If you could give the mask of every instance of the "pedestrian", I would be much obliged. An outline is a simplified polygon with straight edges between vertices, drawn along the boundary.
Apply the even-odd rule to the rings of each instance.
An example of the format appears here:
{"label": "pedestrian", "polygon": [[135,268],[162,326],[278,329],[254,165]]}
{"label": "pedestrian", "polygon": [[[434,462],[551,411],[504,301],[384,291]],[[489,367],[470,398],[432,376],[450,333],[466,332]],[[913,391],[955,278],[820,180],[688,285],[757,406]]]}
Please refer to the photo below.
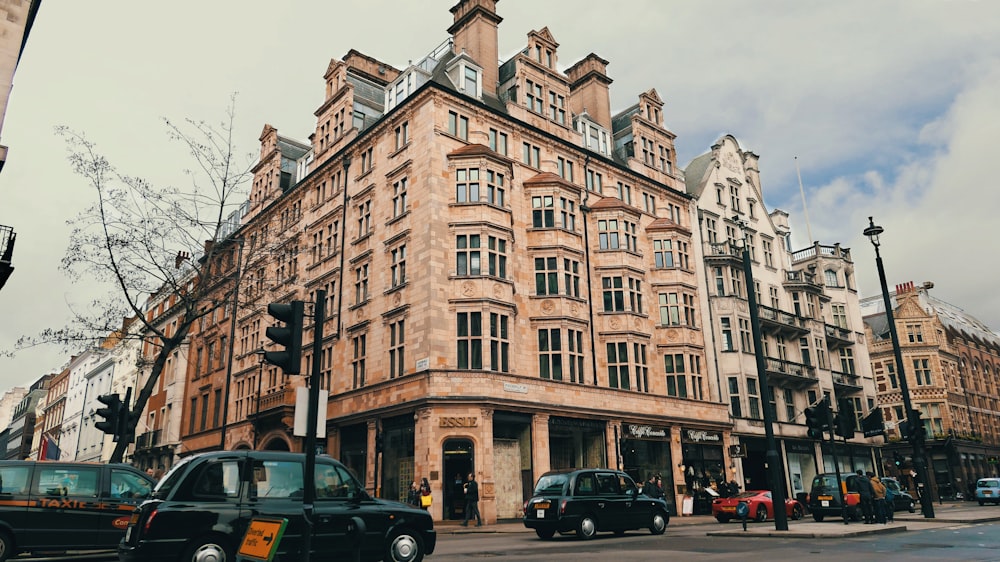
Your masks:
{"label": "pedestrian", "polygon": [[897,494],[893,485],[887,484],[885,486],[886,490],[885,503],[885,514],[887,522],[894,522],[895,500]]}
{"label": "pedestrian", "polygon": [[420,500],[420,505],[426,512],[432,504],[433,498],[431,494],[431,488],[427,479],[428,478],[422,478],[419,488]]}
{"label": "pedestrian", "polygon": [[661,497],[659,488],[656,483],[656,477],[654,473],[650,473],[649,477],[643,487],[642,492],[643,494],[652,498],[659,498]]}
{"label": "pedestrian", "polygon": [[873,497],[874,491],[870,480],[865,477],[864,473],[861,469],[857,469],[855,478],[853,478],[855,490],[859,495],[862,512],[865,524],[874,524],[874,516]]}
{"label": "pedestrian", "polygon": [[478,483],[476,482],[474,473],[470,472],[464,487],[465,497],[465,508],[464,519],[461,525],[466,527],[473,513],[477,522],[476,527],[482,526],[482,521],[478,506],[479,496]]}
{"label": "pedestrian", "polygon": [[665,498],[665,491],[663,485],[662,477],[660,473],[656,473],[656,486],[658,493],[658,498]]}
{"label": "pedestrian", "polygon": [[873,503],[875,522],[882,524],[886,524],[887,520],[885,515],[886,509],[886,487],[876,475],[871,470],[866,473],[873,489]]}
{"label": "pedestrian", "polygon": [[730,497],[735,497],[739,495],[740,491],[740,486],[736,481],[734,477],[728,484],[728,491]]}
{"label": "pedestrian", "polygon": [[413,481],[410,486],[407,497],[407,503],[414,506],[420,506],[420,489],[417,481]]}

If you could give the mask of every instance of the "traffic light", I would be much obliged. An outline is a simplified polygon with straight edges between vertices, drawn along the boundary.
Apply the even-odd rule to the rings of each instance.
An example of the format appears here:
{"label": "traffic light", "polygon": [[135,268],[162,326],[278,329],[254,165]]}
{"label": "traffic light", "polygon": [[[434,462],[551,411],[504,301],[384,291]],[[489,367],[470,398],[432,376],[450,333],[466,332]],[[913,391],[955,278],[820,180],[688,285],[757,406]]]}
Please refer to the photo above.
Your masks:
{"label": "traffic light", "polygon": [[857,420],[853,403],[850,399],[842,398],[838,400],[839,411],[835,419],[835,434],[849,440],[854,437]]}
{"label": "traffic light", "polygon": [[106,407],[97,409],[95,414],[103,419],[95,423],[95,427],[106,434],[117,435],[119,427],[122,407],[123,405],[118,394],[107,394],[98,396],[97,400],[106,405]]}
{"label": "traffic light", "polygon": [[812,406],[806,408],[804,412],[805,414],[807,428],[807,434],[809,438],[820,440],[824,439],[824,432],[829,426],[829,416],[830,410],[828,402],[824,398]]}
{"label": "traffic light", "polygon": [[911,443],[919,441],[922,442],[926,440],[927,434],[925,426],[921,418],[921,411],[912,409],[910,419],[912,422],[909,427],[910,433],[909,439]]}
{"label": "traffic light", "polygon": [[908,440],[911,438],[910,431],[910,423],[906,420],[901,420],[897,425],[900,435],[901,439]]}
{"label": "traffic light", "polygon": [[304,307],[304,301],[293,301],[287,304],[279,303],[270,303],[267,308],[268,314],[285,325],[268,327],[265,333],[268,338],[285,349],[281,351],[265,351],[264,360],[269,363],[278,366],[287,374],[299,374],[301,367],[301,355]]}

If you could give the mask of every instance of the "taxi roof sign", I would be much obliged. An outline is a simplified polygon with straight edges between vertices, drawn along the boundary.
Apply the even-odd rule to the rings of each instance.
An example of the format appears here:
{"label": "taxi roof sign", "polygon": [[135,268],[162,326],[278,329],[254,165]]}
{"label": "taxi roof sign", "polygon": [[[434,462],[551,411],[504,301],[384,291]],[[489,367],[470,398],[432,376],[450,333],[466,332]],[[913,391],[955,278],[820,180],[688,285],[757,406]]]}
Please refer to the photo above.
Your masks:
{"label": "taxi roof sign", "polygon": [[238,558],[245,560],[270,562],[273,558],[287,525],[288,519],[276,519],[254,518],[250,523],[241,543],[238,553]]}

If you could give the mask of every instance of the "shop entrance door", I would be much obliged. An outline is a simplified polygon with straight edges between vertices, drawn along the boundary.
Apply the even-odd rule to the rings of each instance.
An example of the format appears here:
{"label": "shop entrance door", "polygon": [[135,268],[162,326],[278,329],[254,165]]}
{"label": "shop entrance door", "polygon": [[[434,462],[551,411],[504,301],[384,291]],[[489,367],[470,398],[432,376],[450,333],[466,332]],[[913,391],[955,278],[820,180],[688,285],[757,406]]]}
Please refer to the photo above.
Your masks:
{"label": "shop entrance door", "polygon": [[474,450],[472,442],[467,439],[449,439],[444,443],[443,452],[444,463],[443,468],[443,493],[444,497],[443,512],[443,518],[458,520],[463,519],[465,498],[463,486],[468,474],[474,471]]}

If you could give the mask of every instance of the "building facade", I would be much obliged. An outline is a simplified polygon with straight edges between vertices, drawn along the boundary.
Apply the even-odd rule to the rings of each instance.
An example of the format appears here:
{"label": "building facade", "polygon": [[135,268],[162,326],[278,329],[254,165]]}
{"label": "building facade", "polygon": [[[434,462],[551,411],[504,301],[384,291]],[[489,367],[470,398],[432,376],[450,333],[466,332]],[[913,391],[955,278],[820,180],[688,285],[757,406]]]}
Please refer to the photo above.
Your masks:
{"label": "building facade", "polygon": [[[779,455],[783,461],[787,491],[794,497],[808,492],[814,475],[834,470],[832,449],[807,437],[803,409],[828,396],[835,410],[842,399],[850,402],[859,418],[875,408],[875,392],[849,249],[815,243],[797,252],[791,249],[788,215],[780,210],[766,211],[756,154],[742,149],[735,138],[728,134],[685,168],[686,191],[697,198],[700,237],[704,259],[702,305],[711,379],[729,410],[734,426],[730,445],[743,451],[739,463],[709,466],[708,478],[697,483],[703,472],[696,467],[692,485],[703,490],[718,472],[738,474],[746,489],[772,489],[766,472],[763,408],[771,408]],[[842,470],[876,466],[872,442],[857,434],[847,447],[837,447]],[[747,291],[755,291],[769,389],[762,388],[757,371]],[[749,253],[755,286],[747,286],[743,262],[744,247]],[[702,494],[703,510],[711,496]]]}
{"label": "building facade", "polygon": [[[917,286],[909,282],[897,286],[892,294],[893,312],[912,407],[920,412],[927,435],[926,450],[930,489],[935,498],[969,493],[969,484],[982,477],[1000,475],[997,463],[1000,452],[1000,433],[996,421],[1000,416],[997,393],[999,387],[1000,338],[988,327],[965,311],[930,295],[933,282]],[[906,419],[899,382],[900,371],[897,367],[888,328],[883,300],[881,296],[865,298],[862,304],[869,336],[872,367],[876,377],[879,406],[886,421],[888,442],[882,453],[887,472],[897,475],[913,489],[917,484],[912,476],[912,447],[900,434],[899,423]]]}
{"label": "building facade", "polygon": [[[592,53],[563,72],[558,69],[558,44],[547,28],[529,33],[526,47],[498,67],[496,0],[462,0],[451,9],[455,19],[445,43],[402,71],[353,50],[326,69],[326,99],[316,111],[317,127],[308,144],[292,140],[265,126],[248,211],[236,236],[245,255],[261,255],[240,263],[238,310],[211,317],[192,335],[182,436],[185,452],[225,446],[301,450],[302,440],[291,434],[295,389],[305,382],[259,362],[268,302],[315,301],[319,289],[327,295],[319,357],[312,353],[317,328],[311,316],[305,321],[303,374],[317,367],[329,399],[323,406],[326,451],[342,460],[379,496],[402,500],[411,482],[427,476],[434,491],[435,518],[462,518],[464,476],[474,472],[481,484],[483,512],[488,521],[518,517],[536,478],[550,469],[590,466],[619,466],[639,478],[661,473],[669,500],[680,506],[686,465],[728,461],[729,414],[707,379],[703,319],[698,306],[700,247],[695,241],[695,207],[677,172],[672,133],[663,126],[663,103],[654,89],[640,94],[632,107],[612,115],[606,62]],[[234,294],[233,286],[219,286],[219,298]]]}

